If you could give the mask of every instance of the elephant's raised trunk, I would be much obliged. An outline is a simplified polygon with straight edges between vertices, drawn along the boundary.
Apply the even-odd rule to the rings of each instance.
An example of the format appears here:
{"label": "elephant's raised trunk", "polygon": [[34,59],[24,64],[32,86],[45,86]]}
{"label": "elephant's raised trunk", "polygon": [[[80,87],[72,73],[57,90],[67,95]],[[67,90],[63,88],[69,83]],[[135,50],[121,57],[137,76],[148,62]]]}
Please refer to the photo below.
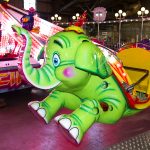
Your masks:
{"label": "elephant's raised trunk", "polygon": [[12,27],[18,34],[23,36],[25,45],[20,53],[19,59],[21,60],[20,67],[23,74],[28,81],[34,86],[38,88],[44,89],[48,89],[52,88],[56,86],[60,83],[60,81],[56,79],[54,72],[54,67],[49,64],[46,63],[45,65],[40,68],[33,68],[31,64],[30,63],[30,53],[31,49],[32,41],[31,37],[28,31],[20,27],[13,25]]}

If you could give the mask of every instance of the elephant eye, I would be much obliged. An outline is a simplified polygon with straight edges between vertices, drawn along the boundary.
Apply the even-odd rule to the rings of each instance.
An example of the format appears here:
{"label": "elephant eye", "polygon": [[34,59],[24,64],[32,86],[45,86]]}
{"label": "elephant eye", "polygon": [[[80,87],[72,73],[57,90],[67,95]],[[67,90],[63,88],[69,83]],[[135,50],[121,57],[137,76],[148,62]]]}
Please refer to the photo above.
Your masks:
{"label": "elephant eye", "polygon": [[60,60],[59,55],[55,53],[53,56],[53,64],[56,68],[60,63]]}

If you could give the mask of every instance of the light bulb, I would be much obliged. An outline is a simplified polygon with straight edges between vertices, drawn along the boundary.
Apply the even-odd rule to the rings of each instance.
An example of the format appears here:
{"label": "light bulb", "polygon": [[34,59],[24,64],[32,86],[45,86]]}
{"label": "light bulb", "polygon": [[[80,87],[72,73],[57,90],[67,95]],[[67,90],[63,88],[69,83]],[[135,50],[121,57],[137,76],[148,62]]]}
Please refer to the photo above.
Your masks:
{"label": "light bulb", "polygon": [[61,20],[63,18],[60,16],[59,15],[58,20]]}
{"label": "light bulb", "polygon": [[145,7],[143,7],[142,6],[141,11],[145,11]]}
{"label": "light bulb", "polygon": [[145,10],[145,13],[146,15],[149,14],[149,10]]}
{"label": "light bulb", "polygon": [[139,11],[136,13],[140,16],[142,13],[143,12]]}
{"label": "light bulb", "polygon": [[52,16],[51,19],[52,20],[56,19]]}
{"label": "light bulb", "polygon": [[57,18],[58,16],[58,14],[53,15]]}
{"label": "light bulb", "polygon": [[123,11],[122,16],[125,17],[126,15],[125,11],[124,13]]}
{"label": "light bulb", "polygon": [[120,15],[117,13],[115,13],[115,17],[118,17]]}
{"label": "light bulb", "polygon": [[76,16],[79,17],[79,13],[76,13]]}
{"label": "light bulb", "polygon": [[72,16],[72,19],[75,20],[77,18],[74,16]]}
{"label": "light bulb", "polygon": [[119,14],[123,14],[121,13],[124,11],[120,10],[118,12]]}

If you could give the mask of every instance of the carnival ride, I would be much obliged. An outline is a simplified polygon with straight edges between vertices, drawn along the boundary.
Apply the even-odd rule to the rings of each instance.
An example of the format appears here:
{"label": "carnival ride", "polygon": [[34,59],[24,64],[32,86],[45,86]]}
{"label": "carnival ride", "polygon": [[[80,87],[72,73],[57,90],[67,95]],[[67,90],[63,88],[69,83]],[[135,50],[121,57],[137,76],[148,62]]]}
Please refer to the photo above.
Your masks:
{"label": "carnival ride", "polygon": [[[122,80],[118,80],[122,83],[123,88],[126,92],[131,93],[133,97],[137,97],[138,98],[134,101],[133,102],[131,97],[129,101],[131,107],[135,108],[135,103],[143,103],[143,107],[149,107],[150,103],[147,103],[149,101],[150,97],[150,73],[149,75],[150,69],[150,40],[148,39],[144,39],[140,41],[135,43],[129,43],[125,44],[120,48],[116,52],[104,46],[98,42],[94,43],[99,46],[101,50],[106,49],[108,49],[104,51],[105,56],[108,60],[114,72],[118,78],[119,79],[121,78],[118,76],[121,76]],[[112,53],[114,58],[112,59],[108,58],[108,56],[112,56],[107,52]],[[145,101],[147,104],[145,106]],[[113,63],[116,62],[118,63]]]}
{"label": "carnival ride", "polygon": [[[127,49],[121,50],[117,53],[95,41],[91,41],[84,33],[83,29],[78,26],[72,25],[65,29],[59,27],[45,21],[36,16],[35,17],[35,26],[40,28],[39,32],[29,32],[22,28],[19,22],[20,16],[18,18],[16,12],[14,11],[15,7],[9,5],[6,9],[0,5],[0,9],[2,21],[1,31],[5,33],[2,34],[1,47],[2,55],[6,58],[7,49],[8,50],[14,53],[12,58],[15,58],[15,66],[12,62],[8,65],[4,59],[4,66],[1,67],[2,71],[0,75],[0,80],[3,85],[8,86],[8,83],[12,86],[22,80],[21,77],[34,86],[38,88],[52,90],[51,94],[42,101],[33,101],[28,104],[32,111],[40,117],[45,123],[49,123],[52,118],[60,108],[65,107],[74,110],[70,115],[61,115],[55,118],[56,122],[58,122],[60,126],[66,130],[76,143],[80,143],[86,131],[96,122],[110,124],[115,123],[124,116],[131,116],[144,109],[150,107],[150,78],[149,74],[150,68],[150,55],[149,51],[144,49],[145,48],[134,47]],[[38,61],[44,48],[42,48],[46,45],[45,53],[46,53],[44,62],[40,68],[36,68],[35,66],[39,67]],[[12,73],[8,70],[7,74],[3,69],[8,68],[14,70],[14,66],[18,73]],[[8,72],[9,72],[10,81],[8,81]],[[16,18],[12,17],[13,13]],[[42,26],[46,24],[46,28]],[[57,32],[62,30],[64,31],[57,33]],[[51,40],[47,39],[51,36]],[[32,62],[32,59],[37,62]],[[8,41],[3,45],[2,43]],[[2,79],[6,79],[3,82]]]}
{"label": "carnival ride", "polygon": [[149,40],[144,40],[137,43],[133,43],[126,45],[125,45],[121,48],[117,54],[117,57],[121,60],[123,65],[131,79],[132,83],[132,90],[134,86],[134,91],[133,93],[139,97],[143,101],[150,98],[150,73],[149,75],[150,69],[150,48],[150,44]]}
{"label": "carnival ride", "polygon": [[[120,120],[122,117],[134,115],[144,109],[150,107],[149,87],[147,88],[138,88],[139,84],[142,85],[141,83],[145,81],[144,86],[149,82],[149,61],[145,61],[150,55],[144,54],[143,56],[143,49],[137,48],[129,51],[125,50],[118,53],[118,54],[111,50],[97,43],[92,42],[84,33],[83,29],[78,26],[72,25],[51,37],[46,46],[46,58],[45,62],[41,68],[33,68],[28,59],[30,55],[31,43],[30,34],[26,30],[15,25],[11,26],[17,34],[26,37],[23,39],[25,46],[21,52],[21,66],[22,76],[33,85],[38,88],[43,89],[52,90],[51,94],[46,97],[43,101],[33,101],[28,104],[33,113],[39,116],[45,123],[49,123],[59,109],[65,107],[74,110],[71,114],[63,114],[55,118],[55,120],[70,136],[76,143],[80,143],[86,131],[96,122],[108,124],[113,124]],[[132,59],[131,56],[133,57],[135,52],[144,59],[144,63],[138,69],[135,65],[139,65],[139,56],[136,61],[126,61],[126,57]]]}
{"label": "carnival ride", "polygon": [[[19,62],[18,57],[19,53],[24,45],[23,46],[22,38],[20,38],[17,34],[13,32],[11,26],[15,24],[19,26],[22,26],[21,21],[21,19],[23,16],[28,14],[28,12],[17,8],[7,3],[3,4],[0,4],[0,93],[1,93],[13,90],[29,87],[29,84],[26,84],[22,79],[19,72],[18,71],[18,64]],[[40,61],[44,60],[40,58],[42,53],[44,49],[44,45],[47,41],[48,37],[62,30],[62,28],[42,19],[36,15],[34,17],[34,27],[40,27],[38,32],[33,31],[29,31],[32,39],[32,48],[30,56],[30,60],[34,67],[39,67],[40,65]]]}
{"label": "carnival ride", "polygon": [[150,46],[142,43],[143,42],[138,42],[140,43],[134,43],[128,44],[123,47],[117,52],[114,51],[100,44],[96,43],[103,52],[111,67],[114,73],[118,79],[121,87],[126,94],[128,98],[128,104],[129,104],[131,108],[135,108],[140,109],[150,107],[150,74],[149,76],[150,68],[150,54],[149,50]]}

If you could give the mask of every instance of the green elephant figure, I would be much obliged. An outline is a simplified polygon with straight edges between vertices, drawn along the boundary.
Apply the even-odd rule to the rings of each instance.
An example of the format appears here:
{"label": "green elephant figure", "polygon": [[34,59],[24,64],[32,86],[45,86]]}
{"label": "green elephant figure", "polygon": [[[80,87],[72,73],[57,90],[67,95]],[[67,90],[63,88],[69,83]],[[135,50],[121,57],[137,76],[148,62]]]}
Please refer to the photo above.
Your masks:
{"label": "green elephant figure", "polygon": [[55,120],[70,136],[75,142],[79,144],[87,130],[96,122],[108,124],[114,124],[123,117],[135,114],[140,111],[137,109],[131,109],[127,103],[127,99],[121,87],[120,86],[116,77],[112,72],[111,68],[100,49],[94,44],[90,40],[84,33],[80,27],[71,26],[49,38],[46,49],[46,56],[44,65],[40,68],[33,68],[29,61],[32,42],[29,32],[22,28],[15,26],[12,27],[17,33],[22,35],[25,41],[24,51],[22,57],[22,70],[27,80],[33,85],[38,88],[43,89],[52,89],[52,92],[44,100],[40,101],[33,101],[28,104],[32,111],[38,115],[45,123],[49,123],[54,116],[57,112],[59,110],[64,107],[65,107],[74,111],[70,114],[63,114],[55,118]]}

